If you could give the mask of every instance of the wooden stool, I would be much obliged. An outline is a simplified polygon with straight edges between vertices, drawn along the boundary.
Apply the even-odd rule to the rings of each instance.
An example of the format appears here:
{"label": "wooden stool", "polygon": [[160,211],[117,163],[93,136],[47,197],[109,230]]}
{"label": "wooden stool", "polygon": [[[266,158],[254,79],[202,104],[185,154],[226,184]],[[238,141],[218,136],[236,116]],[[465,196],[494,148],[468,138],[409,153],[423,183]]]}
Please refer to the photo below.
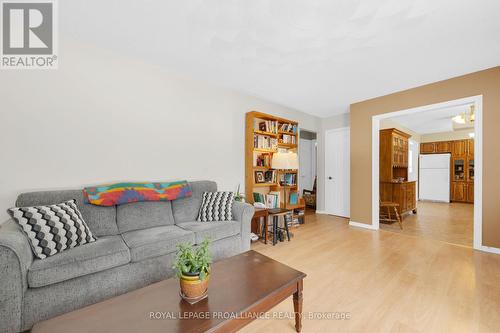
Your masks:
{"label": "wooden stool", "polygon": [[[284,228],[280,228],[278,225],[279,220],[279,216],[284,216],[292,212],[293,211],[289,209],[278,208],[274,209],[268,209],[269,217],[272,217],[272,223],[273,245],[276,245],[277,241],[277,234],[278,230],[283,229],[286,231],[288,241],[290,241],[290,235],[288,227],[288,224],[286,220],[284,220]],[[266,232],[267,234],[267,229]]]}

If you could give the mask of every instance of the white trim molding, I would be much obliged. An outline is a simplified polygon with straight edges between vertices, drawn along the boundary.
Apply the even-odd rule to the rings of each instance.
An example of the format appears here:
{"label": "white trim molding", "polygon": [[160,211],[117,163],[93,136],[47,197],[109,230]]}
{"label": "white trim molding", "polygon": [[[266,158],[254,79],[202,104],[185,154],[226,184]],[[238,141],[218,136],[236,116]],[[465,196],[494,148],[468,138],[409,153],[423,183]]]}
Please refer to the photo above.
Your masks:
{"label": "white trim molding", "polygon": [[368,224],[357,222],[350,220],[349,223],[350,226],[362,228],[372,230],[376,230],[379,228],[375,229],[376,228],[372,225],[374,224]]}
{"label": "white trim molding", "polygon": [[316,210],[315,213],[317,214],[330,215],[329,213],[323,210]]}
{"label": "white trim molding", "polygon": [[490,247],[482,245],[481,247],[476,250],[479,250],[485,252],[497,254],[500,254],[500,248],[492,247]]}
{"label": "white trim molding", "polygon": [[500,249],[482,245],[482,185],[483,163],[483,128],[482,124],[483,120],[482,95],[478,95],[450,101],[393,112],[377,115],[372,117],[372,222],[371,229],[375,230],[379,230],[379,133],[381,120],[397,116],[412,114],[425,111],[436,110],[470,104],[474,104],[475,110],[474,133],[475,131],[474,146],[475,173],[474,182],[474,214],[473,249],[500,254]]}

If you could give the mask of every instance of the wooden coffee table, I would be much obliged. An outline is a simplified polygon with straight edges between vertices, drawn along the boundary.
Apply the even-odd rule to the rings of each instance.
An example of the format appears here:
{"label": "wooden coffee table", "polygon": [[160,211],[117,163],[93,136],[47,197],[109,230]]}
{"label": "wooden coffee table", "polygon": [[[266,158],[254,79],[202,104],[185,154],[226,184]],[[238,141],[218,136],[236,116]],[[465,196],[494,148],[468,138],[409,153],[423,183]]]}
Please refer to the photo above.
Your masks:
{"label": "wooden coffee table", "polygon": [[135,332],[232,332],[236,331],[286,299],[293,295],[295,326],[297,332],[301,331],[302,299],[303,279],[307,275],[254,251],[248,251],[239,255],[222,260],[212,265],[212,273],[210,279],[208,297],[192,306],[179,297],[179,281],[175,277],[151,285],[36,324],[32,329],[32,333],[66,333],[117,332],[122,333]]}

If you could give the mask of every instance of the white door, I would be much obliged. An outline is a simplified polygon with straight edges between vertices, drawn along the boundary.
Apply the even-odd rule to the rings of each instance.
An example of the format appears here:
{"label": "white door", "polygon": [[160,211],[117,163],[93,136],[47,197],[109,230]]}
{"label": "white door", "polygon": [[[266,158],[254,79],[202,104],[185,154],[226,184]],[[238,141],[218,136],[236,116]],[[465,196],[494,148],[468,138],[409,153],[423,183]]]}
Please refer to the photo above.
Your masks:
{"label": "white door", "polygon": [[334,215],[346,217],[350,216],[350,128],[343,128],[327,131],[325,134],[325,209],[327,213]]}
{"label": "white door", "polygon": [[312,162],[312,152],[313,144],[312,140],[300,139],[299,142],[299,172],[300,178],[298,186],[299,186],[299,193],[302,193],[302,189],[312,190],[312,167],[313,169]]}

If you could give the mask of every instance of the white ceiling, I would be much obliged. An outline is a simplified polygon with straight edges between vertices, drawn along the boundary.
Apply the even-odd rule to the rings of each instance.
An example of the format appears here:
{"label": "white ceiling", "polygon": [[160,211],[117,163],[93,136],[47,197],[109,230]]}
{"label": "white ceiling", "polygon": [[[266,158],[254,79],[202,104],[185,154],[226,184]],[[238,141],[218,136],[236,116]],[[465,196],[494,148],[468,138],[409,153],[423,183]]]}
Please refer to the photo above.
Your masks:
{"label": "white ceiling", "polygon": [[255,95],[317,116],[324,117],[347,112],[350,103],[491,67],[500,65],[500,0],[244,0],[164,0],[124,1],[75,0],[59,1],[60,37],[85,41],[177,71],[187,75]]}
{"label": "white ceiling", "polygon": [[448,132],[459,129],[472,128],[471,124],[459,126],[453,123],[452,118],[457,115],[470,111],[470,105],[465,105],[449,108],[432,110],[423,112],[420,112],[408,115],[393,117],[389,118],[393,121],[419,134],[424,134]]}

